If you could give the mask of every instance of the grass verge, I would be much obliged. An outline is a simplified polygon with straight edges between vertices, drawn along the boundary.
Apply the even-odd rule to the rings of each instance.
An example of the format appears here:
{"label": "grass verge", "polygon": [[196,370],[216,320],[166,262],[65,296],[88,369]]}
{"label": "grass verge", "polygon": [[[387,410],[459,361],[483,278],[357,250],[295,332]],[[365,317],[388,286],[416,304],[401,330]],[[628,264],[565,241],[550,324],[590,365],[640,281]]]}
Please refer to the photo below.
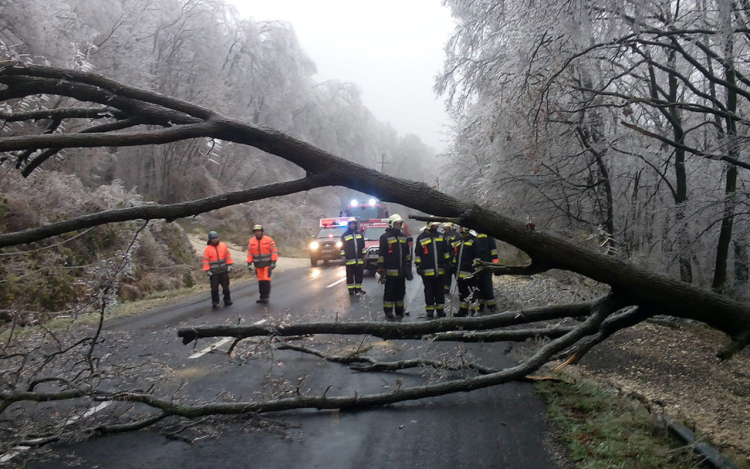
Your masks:
{"label": "grass verge", "polygon": [[[138,300],[121,302],[108,309],[105,313],[105,322],[138,315],[155,308],[164,307],[198,294],[205,294],[207,305],[210,301],[210,288],[208,283],[202,283],[196,286],[158,292],[152,294]],[[97,311],[79,313],[75,315],[60,315],[45,322],[43,328],[55,332],[66,330],[77,327],[86,326],[94,327],[98,324],[100,316]],[[39,331],[40,327],[37,324],[16,329],[14,335],[24,337]],[[246,279],[232,281],[232,286],[238,286],[253,280],[249,275]],[[9,326],[0,331],[0,340],[7,339]]]}
{"label": "grass verge", "polygon": [[560,441],[568,451],[568,458],[576,469],[632,468],[637,469],[681,469],[702,467],[693,458],[689,448],[675,446],[664,425],[638,401],[624,396],[593,381],[577,378],[575,384],[543,382],[537,383],[537,389],[548,404],[548,417],[558,431]]}

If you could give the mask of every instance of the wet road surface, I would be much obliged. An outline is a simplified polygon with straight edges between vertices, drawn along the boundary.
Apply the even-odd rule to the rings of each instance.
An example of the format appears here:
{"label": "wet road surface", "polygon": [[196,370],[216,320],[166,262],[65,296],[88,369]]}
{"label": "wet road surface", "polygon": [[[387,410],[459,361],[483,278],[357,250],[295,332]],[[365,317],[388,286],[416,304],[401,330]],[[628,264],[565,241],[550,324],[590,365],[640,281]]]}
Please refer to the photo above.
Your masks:
{"label": "wet road surface", "polygon": [[[544,406],[529,383],[511,383],[503,386],[357,411],[290,411],[264,415],[261,419],[248,417],[221,419],[212,424],[215,431],[201,434],[193,444],[171,439],[153,430],[95,438],[77,444],[55,445],[54,459],[29,465],[36,468],[88,467],[121,468],[178,467],[182,469],[251,467],[256,468],[555,468],[555,464],[543,442],[548,429],[542,417]],[[289,322],[382,320],[382,287],[367,275],[362,288],[369,293],[361,298],[349,298],[341,265],[285,268],[274,277],[270,305],[256,305],[257,285],[254,281],[232,289],[234,305],[212,312],[207,294],[133,318],[110,323],[105,328],[110,339],[104,347],[120,360],[155,360],[167,370],[168,380],[157,383],[162,395],[189,396],[211,402],[228,395],[237,400],[255,400],[279,390],[271,387],[298,383],[302,392],[313,395],[346,396],[376,393],[425,383],[425,372],[414,369],[398,373],[363,373],[298,352],[275,350],[271,356],[261,354],[246,360],[230,359],[225,353],[231,342],[218,337],[185,346],[175,334],[179,326],[224,323],[254,324],[284,319]],[[375,341],[367,355],[388,361],[419,356],[448,356],[456,345],[415,341]],[[499,367],[516,363],[501,352],[506,344],[465,344],[466,353],[485,365]],[[425,313],[420,279],[407,283],[406,307],[412,313],[405,321],[417,321]],[[330,338],[308,339],[306,346],[346,347],[359,338],[353,337],[346,342]],[[99,419],[124,410],[119,402],[97,412]],[[460,379],[460,373],[442,375],[442,379]],[[245,352],[252,351],[252,340],[243,341]],[[139,383],[143,390],[153,383]]]}

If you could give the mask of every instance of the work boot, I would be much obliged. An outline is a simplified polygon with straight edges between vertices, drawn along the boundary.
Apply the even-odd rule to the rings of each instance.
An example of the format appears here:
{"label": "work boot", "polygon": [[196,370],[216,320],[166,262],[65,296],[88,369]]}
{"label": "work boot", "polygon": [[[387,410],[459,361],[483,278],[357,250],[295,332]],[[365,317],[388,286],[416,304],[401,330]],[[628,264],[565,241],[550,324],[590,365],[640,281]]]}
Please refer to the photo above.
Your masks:
{"label": "work boot", "polygon": [[434,319],[435,315],[431,312],[428,313],[427,313],[425,317],[427,321],[428,320]]}
{"label": "work boot", "polygon": [[269,302],[268,298],[258,298],[260,299],[256,300],[256,303],[260,303],[265,304]]}
{"label": "work boot", "polygon": [[354,291],[356,290],[350,289],[349,291],[349,295],[352,296],[354,296],[356,292]]}
{"label": "work boot", "polygon": [[386,313],[385,316],[386,321],[391,321],[395,320],[395,316],[391,313]]}
{"label": "work boot", "polygon": [[219,303],[216,303],[212,305],[212,309],[219,309],[220,306]]}
{"label": "work boot", "polygon": [[225,306],[229,306],[233,305],[233,302],[231,301],[225,301],[224,304]]}
{"label": "work boot", "polygon": [[360,289],[357,293],[360,295],[365,295],[366,293],[365,291]]}

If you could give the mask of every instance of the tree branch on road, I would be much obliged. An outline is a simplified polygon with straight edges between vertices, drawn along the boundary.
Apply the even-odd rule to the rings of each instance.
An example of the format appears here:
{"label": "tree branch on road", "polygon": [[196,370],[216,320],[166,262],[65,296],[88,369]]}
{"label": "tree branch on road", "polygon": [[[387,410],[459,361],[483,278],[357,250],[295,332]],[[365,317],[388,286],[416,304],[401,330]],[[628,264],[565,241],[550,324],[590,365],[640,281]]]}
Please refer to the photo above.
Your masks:
{"label": "tree branch on road", "polygon": [[[213,111],[176,99],[121,84],[93,73],[6,62],[0,64],[0,82],[7,86],[0,98],[7,101],[16,87],[25,92],[53,92],[116,108],[130,116],[159,121],[172,127],[147,138],[140,133],[101,135],[46,135],[0,138],[0,151],[46,148],[157,143],[163,143],[195,137],[210,137],[252,146],[285,159],[306,171],[309,176],[326,172],[329,182],[374,195],[382,200],[398,203],[441,217],[456,219],[462,224],[515,246],[525,252],[533,259],[555,268],[573,271],[609,285],[620,294],[631,298],[631,303],[659,310],[664,314],[700,321],[726,333],[735,340],[750,331],[750,306],[670,278],[652,273],[538,230],[530,231],[524,224],[499,214],[448,196],[424,184],[405,181],[356,164],[269,129],[251,125],[219,115]],[[60,233],[57,229],[52,235],[45,232],[5,234],[5,246],[31,242]],[[134,208],[131,212],[119,214],[116,221],[144,219]],[[176,216],[188,216],[202,212],[201,203],[197,202]],[[97,218],[94,214],[85,226],[115,222],[112,217]]]}

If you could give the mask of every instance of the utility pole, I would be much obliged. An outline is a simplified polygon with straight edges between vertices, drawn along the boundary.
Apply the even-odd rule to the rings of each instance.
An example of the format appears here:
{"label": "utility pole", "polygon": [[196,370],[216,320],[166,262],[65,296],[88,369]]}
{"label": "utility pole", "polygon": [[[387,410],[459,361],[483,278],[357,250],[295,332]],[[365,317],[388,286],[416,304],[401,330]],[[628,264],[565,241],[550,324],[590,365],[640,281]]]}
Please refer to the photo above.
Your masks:
{"label": "utility pole", "polygon": [[383,153],[381,157],[381,160],[377,161],[376,160],[376,165],[379,165],[380,167],[380,172],[383,173],[384,173],[384,166],[389,163],[386,161],[385,160],[385,153]]}

